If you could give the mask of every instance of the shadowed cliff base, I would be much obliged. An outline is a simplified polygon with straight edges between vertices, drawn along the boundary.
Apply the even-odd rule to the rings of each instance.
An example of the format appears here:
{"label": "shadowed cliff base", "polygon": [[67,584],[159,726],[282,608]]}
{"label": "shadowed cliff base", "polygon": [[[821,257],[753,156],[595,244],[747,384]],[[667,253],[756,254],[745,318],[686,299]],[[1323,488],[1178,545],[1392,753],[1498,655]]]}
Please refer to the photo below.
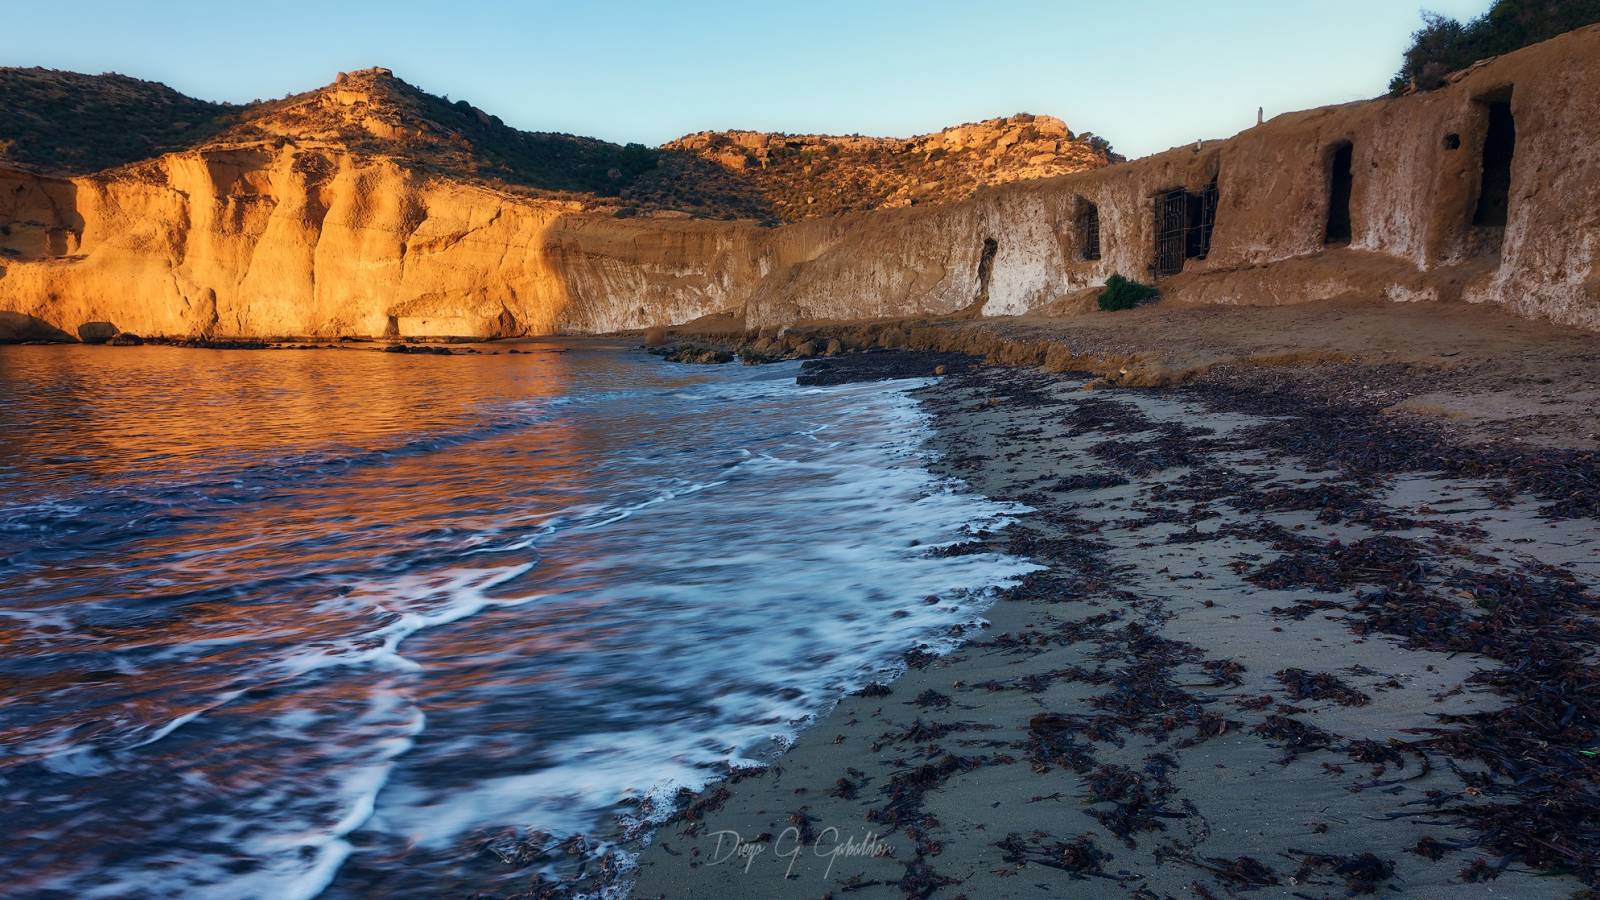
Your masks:
{"label": "shadowed cliff base", "polygon": [[0,311],[0,343],[37,341],[44,342],[71,342],[77,340],[74,336],[37,317],[11,311]]}

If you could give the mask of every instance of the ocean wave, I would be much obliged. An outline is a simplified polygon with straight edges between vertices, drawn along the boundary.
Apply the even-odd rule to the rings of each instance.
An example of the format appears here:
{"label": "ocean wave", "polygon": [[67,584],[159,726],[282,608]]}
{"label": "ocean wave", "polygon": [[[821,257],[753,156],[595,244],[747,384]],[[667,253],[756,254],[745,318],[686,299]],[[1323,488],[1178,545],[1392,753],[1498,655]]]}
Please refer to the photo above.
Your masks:
{"label": "ocean wave", "polygon": [[[583,859],[622,874],[679,789],[699,789],[735,767],[768,763],[845,693],[898,672],[907,649],[946,652],[977,624],[992,596],[1033,567],[1007,555],[929,553],[1027,514],[929,472],[928,419],[908,393],[921,382],[797,388],[791,366],[684,371],[625,356],[611,380],[577,378],[564,397],[496,401],[467,425],[375,447],[284,453],[228,462],[191,481],[154,472],[66,497],[33,496],[0,508],[0,523],[43,523],[49,538],[0,563],[0,587],[31,588],[28,602],[1,614],[15,624],[0,672],[13,686],[0,743],[4,801],[23,812],[26,840],[0,861],[54,859],[46,870],[18,874],[21,887],[95,896],[314,896],[396,891],[383,872],[400,865],[414,884],[474,884],[491,891],[506,877],[568,878]],[[68,828],[91,839],[79,859],[51,855]],[[625,876],[595,888],[614,895]]]}

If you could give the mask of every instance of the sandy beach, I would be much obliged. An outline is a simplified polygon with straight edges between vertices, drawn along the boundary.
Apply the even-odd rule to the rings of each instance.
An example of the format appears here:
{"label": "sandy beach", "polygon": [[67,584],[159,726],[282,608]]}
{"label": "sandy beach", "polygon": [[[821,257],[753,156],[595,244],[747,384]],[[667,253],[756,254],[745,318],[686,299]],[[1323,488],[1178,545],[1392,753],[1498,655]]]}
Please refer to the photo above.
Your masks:
{"label": "sandy beach", "polygon": [[1506,392],[1540,390],[1540,378],[1505,375],[1514,366],[1592,366],[1582,348],[1526,360],[1503,335],[1495,348],[1443,366],[1339,361],[1285,368],[1216,363],[1177,387],[1109,387],[1102,375],[956,363],[959,358],[866,353],[811,363],[809,374],[840,378],[946,365],[947,376],[920,394],[935,423],[941,470],[991,498],[1021,501],[1035,510],[1015,525],[944,553],[1005,549],[1043,567],[998,600],[960,650],[944,657],[910,652],[904,677],[845,699],[767,770],[737,775],[683,805],[642,857],[634,897],[1179,897],[1356,895],[1570,897],[1595,881],[1595,669],[1596,465],[1583,449],[1594,430],[1592,413],[1527,443],[1493,416],[1396,414],[1406,398],[1481,397],[1484,378]]}

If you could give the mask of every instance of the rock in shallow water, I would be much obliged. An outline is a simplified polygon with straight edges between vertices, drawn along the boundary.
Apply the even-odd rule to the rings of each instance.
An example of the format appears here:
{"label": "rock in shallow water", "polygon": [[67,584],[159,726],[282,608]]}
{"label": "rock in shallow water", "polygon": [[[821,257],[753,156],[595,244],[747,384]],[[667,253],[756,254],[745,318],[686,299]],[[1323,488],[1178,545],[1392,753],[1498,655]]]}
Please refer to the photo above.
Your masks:
{"label": "rock in shallow water", "polygon": [[963,354],[908,351],[871,351],[826,359],[817,359],[805,361],[797,381],[803,385],[829,385],[906,378],[924,378],[940,374],[968,372],[983,362],[979,357]]}
{"label": "rock in shallow water", "polygon": [[694,346],[690,345],[658,349],[650,348],[650,352],[672,362],[695,364],[720,364],[730,362],[734,359],[734,354],[728,351]]}

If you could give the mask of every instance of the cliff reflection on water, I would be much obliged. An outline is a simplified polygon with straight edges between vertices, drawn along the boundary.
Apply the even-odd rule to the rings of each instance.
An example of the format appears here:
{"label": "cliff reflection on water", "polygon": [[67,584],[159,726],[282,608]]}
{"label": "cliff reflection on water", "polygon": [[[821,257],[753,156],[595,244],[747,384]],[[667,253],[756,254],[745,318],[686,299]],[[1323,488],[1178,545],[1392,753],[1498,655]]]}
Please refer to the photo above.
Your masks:
{"label": "cliff reflection on water", "polygon": [[0,858],[16,890],[141,896],[200,890],[244,897],[500,891],[573,872],[574,856],[626,864],[627,835],[640,797],[769,755],[840,692],[879,674],[903,651],[975,618],[988,589],[1025,570],[1018,561],[988,554],[933,558],[926,550],[1015,512],[944,485],[923,468],[924,422],[902,386],[796,387],[792,367],[685,369],[596,342],[523,346],[532,353],[426,357],[358,351],[213,352],[172,348],[0,347],[0,797],[12,828]]}

